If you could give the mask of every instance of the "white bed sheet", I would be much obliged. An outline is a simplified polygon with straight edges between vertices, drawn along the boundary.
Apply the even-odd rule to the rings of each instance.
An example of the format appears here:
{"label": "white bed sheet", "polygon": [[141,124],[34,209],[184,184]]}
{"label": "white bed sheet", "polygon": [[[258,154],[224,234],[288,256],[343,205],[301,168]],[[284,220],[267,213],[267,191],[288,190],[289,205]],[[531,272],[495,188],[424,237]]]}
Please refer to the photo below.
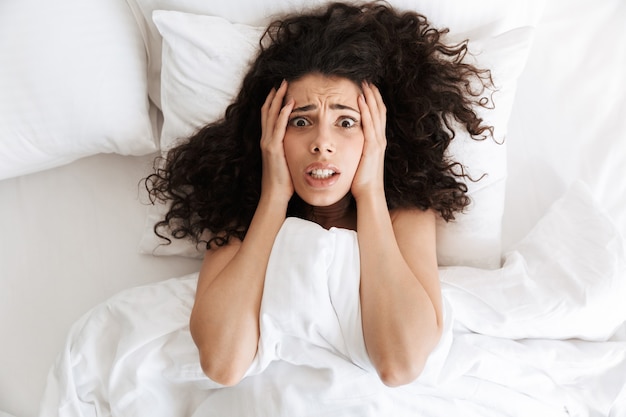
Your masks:
{"label": "white bed sheet", "polygon": [[181,258],[167,259],[138,254],[138,245],[143,229],[146,207],[138,200],[139,180],[148,172],[153,156],[127,157],[115,155],[100,155],[80,160],[66,166],[26,176],[0,181],[0,328],[0,409],[21,416],[35,416],[44,387],[46,372],[62,346],[71,324],[89,308],[125,288],[160,280],[197,270],[199,261]]}
{"label": "white bed sheet", "polygon": [[[261,309],[259,350],[241,384],[224,389],[204,376],[189,331],[188,319],[193,303],[197,273],[125,291],[94,308],[75,324],[50,376],[41,417],[152,416],[329,416],[410,416],[435,417],[461,415],[466,417],[507,416],[620,417],[614,412],[626,402],[619,394],[626,381],[626,340],[608,341],[626,318],[626,260],[621,237],[583,186],[575,185],[555,204],[526,238],[507,254],[503,268],[496,270],[448,266],[441,271],[445,317],[441,339],[417,381],[399,389],[382,385],[367,355],[362,333],[359,294],[359,262],[357,233],[343,229],[325,230],[313,222],[292,218],[286,220],[278,234],[269,260]],[[578,233],[580,224],[587,226],[585,233]]]}
{"label": "white bed sheet", "polygon": [[[160,258],[138,254],[137,245],[142,234],[145,209],[137,200],[137,182],[147,171],[152,157],[129,157],[100,155],[81,160],[60,168],[0,182],[0,333],[4,339],[0,347],[0,409],[20,417],[36,415],[49,367],[62,347],[71,324],[90,308],[123,289],[197,271],[199,261],[179,258]],[[577,180],[584,180],[601,206],[605,208],[620,232],[626,235],[626,183],[623,179],[623,168],[626,164],[626,35],[626,3],[620,0],[550,0],[540,24],[527,66],[520,80],[518,93],[512,114],[508,140],[509,174],[503,227],[505,248],[510,248],[526,235],[551,205]],[[626,404],[614,411],[616,416],[626,415]]]}
{"label": "white bed sheet", "polygon": [[609,213],[621,232],[626,236],[626,182],[624,176],[626,161],[626,9],[626,2],[619,0],[549,0],[543,18],[536,30],[534,43],[529,56],[526,67],[519,80],[516,98],[509,125],[507,191],[503,224],[503,244],[505,248],[515,243],[527,233],[550,205],[563,194],[573,182],[581,180],[588,184],[595,197]]}

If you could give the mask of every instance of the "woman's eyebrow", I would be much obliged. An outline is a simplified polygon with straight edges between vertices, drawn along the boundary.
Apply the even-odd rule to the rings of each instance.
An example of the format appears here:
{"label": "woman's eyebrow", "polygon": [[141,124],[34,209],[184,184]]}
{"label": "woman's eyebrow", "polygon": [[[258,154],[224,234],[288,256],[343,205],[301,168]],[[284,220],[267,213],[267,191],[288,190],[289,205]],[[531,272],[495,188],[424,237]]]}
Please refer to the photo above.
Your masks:
{"label": "woman's eyebrow", "polygon": [[304,112],[311,111],[317,109],[317,106],[313,104],[308,104],[310,105],[307,105],[299,107],[293,109],[292,112]]}
{"label": "woman's eyebrow", "polygon": [[331,104],[330,107],[331,109],[336,110],[350,110],[352,111],[360,114],[360,112],[358,110],[346,105],[340,104]]}
{"label": "woman's eyebrow", "polygon": [[[360,114],[360,112],[352,107],[345,105],[336,103],[330,105],[330,109],[335,110],[349,110]],[[316,104],[309,104],[304,106],[298,107],[293,109],[292,112],[305,112],[314,110],[318,109]]]}

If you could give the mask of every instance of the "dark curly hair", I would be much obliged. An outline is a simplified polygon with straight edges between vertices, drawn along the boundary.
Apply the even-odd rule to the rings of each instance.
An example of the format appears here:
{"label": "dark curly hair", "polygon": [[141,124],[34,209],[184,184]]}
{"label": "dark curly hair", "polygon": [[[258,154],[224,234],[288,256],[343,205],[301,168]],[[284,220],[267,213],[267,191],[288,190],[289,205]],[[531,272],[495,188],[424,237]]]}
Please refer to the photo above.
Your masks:
{"label": "dark curly hair", "polygon": [[[195,242],[206,242],[206,246],[226,244],[231,237],[244,238],[258,203],[261,191],[261,108],[270,89],[279,85],[282,80],[292,81],[310,73],[344,77],[360,85],[363,80],[378,85],[387,109],[387,144],[384,176],[385,192],[389,209],[406,208],[434,209],[448,222],[469,204],[463,166],[447,157],[446,149],[455,136],[455,129],[464,129],[477,141],[492,135],[492,131],[475,112],[476,106],[491,107],[491,99],[484,94],[493,87],[490,72],[464,62],[468,41],[453,45],[446,45],[441,38],[449,31],[435,29],[422,14],[397,10],[385,3],[377,1],[360,5],[333,3],[321,9],[286,17],[270,24],[260,41],[260,50],[243,81],[239,92],[222,119],[207,125],[167,153],[165,160],[155,162],[155,171],[144,180],[152,201],[170,202],[165,218],[154,226],[155,233],[169,242],[166,231],[175,238],[189,238]],[[304,217],[302,200],[295,194],[288,208],[288,215]]]}

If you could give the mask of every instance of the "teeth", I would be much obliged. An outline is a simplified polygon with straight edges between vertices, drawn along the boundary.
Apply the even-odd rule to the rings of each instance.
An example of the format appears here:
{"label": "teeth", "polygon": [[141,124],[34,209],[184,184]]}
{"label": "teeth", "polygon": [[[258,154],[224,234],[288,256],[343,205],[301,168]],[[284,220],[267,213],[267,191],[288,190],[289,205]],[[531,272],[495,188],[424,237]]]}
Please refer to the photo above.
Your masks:
{"label": "teeth", "polygon": [[313,169],[310,173],[311,176],[317,179],[324,179],[329,177],[335,174],[335,171],[334,171],[330,169]]}

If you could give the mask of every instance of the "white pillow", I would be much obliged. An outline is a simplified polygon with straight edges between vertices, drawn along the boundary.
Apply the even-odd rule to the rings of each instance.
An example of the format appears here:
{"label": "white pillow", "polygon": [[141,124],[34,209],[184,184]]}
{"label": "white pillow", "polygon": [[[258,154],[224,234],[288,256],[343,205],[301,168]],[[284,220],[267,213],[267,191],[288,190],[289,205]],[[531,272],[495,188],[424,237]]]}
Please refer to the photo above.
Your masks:
{"label": "white pillow", "polygon": [[161,150],[166,151],[176,144],[177,139],[187,137],[209,121],[217,120],[223,116],[225,110],[237,93],[244,76],[257,51],[264,28],[231,23],[220,17],[196,15],[179,12],[154,11],[154,19],[163,35],[163,64],[161,72],[161,104],[164,117],[161,135]]}
{"label": "white pillow", "polygon": [[124,0],[62,0],[51,2],[33,0],[3,1],[0,6],[0,54],[2,61],[0,68],[0,179],[25,174],[60,165],[82,157],[99,153],[114,153],[140,155],[156,151],[155,130],[150,118],[147,91],[147,62],[144,42],[130,9]]}
{"label": "white pillow", "polygon": [[[278,15],[290,12],[296,12],[330,2],[330,0],[275,0],[269,1],[247,0],[214,1],[200,0],[126,0],[134,13],[145,40],[149,59],[148,79],[149,97],[161,109],[160,71],[162,64],[162,37],[152,18],[154,10],[168,10],[223,17],[230,22],[260,27],[264,27]],[[536,24],[542,14],[546,0],[437,0],[388,0],[389,4],[400,9],[414,10],[426,15],[435,26],[450,28],[452,33],[461,35],[472,32],[474,37],[485,37],[505,32],[518,27]]]}
{"label": "white pillow", "polygon": [[[178,138],[186,137],[200,126],[222,115],[226,107],[239,88],[239,84],[257,47],[263,28],[232,23],[220,17],[162,10],[154,12],[154,21],[163,39],[160,100],[164,119],[160,145],[164,151],[173,146]],[[438,223],[438,257],[441,265],[466,265],[488,268],[500,267],[501,220],[504,202],[506,169],[506,147],[492,140],[476,141],[465,134],[458,136],[450,150],[452,157],[467,166],[471,175],[477,178],[488,175],[477,183],[467,182],[473,202],[467,213],[460,214],[454,223]],[[526,60],[533,30],[530,25],[484,36],[486,28],[480,27],[461,33],[454,33],[449,40],[473,39],[469,48],[477,54],[474,63],[492,69],[495,82],[499,90],[494,97],[497,109],[481,112],[486,121],[495,127],[498,142],[503,141],[515,91],[516,82]],[[150,209],[145,233],[140,246],[143,252],[164,255],[203,256],[193,244],[158,246],[160,242],[153,233],[154,220],[165,207]],[[490,22],[489,28],[497,26]]]}

